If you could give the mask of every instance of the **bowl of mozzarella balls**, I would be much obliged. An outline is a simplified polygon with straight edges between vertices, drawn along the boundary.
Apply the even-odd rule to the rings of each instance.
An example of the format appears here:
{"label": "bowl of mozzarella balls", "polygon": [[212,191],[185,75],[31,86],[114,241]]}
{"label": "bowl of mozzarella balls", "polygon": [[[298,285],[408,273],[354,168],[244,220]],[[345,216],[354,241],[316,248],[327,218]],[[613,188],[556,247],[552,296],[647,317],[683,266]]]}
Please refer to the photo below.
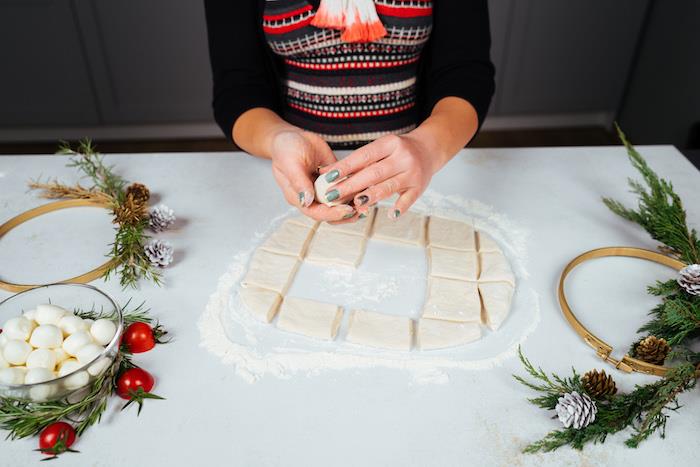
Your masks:
{"label": "bowl of mozzarella balls", "polygon": [[0,303],[0,396],[39,402],[61,399],[87,388],[113,365],[118,354],[120,338],[123,326],[123,318],[120,308],[109,296],[90,285],[65,283],[42,286],[13,295]]}

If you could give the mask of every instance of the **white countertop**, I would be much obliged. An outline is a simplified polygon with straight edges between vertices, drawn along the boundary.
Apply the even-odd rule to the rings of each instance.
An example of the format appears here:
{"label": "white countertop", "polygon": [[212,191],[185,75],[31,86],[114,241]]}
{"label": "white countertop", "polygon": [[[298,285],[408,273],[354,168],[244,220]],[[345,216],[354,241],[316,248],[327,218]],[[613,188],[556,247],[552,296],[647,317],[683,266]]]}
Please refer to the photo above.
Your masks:
{"label": "white countertop", "polygon": [[[134,409],[120,413],[115,403],[100,425],[89,430],[76,446],[82,454],[66,454],[53,465],[80,466],[166,465],[189,466],[315,465],[490,466],[535,465],[667,465],[691,464],[700,427],[700,390],[680,396],[685,407],[668,422],[666,440],[654,436],[635,451],[623,446],[624,435],[610,437],[604,445],[588,446],[582,453],[566,448],[551,454],[524,455],[520,449],[560,425],[525,399],[535,394],[512,379],[511,373],[524,374],[516,358],[490,370],[454,371],[447,384],[416,384],[404,371],[379,368],[324,372],[281,379],[269,376],[251,385],[201,347],[197,321],[232,257],[265,222],[288,209],[270,174],[267,162],[236,153],[115,155],[107,158],[127,180],[143,182],[182,219],[177,230],[161,235],[178,249],[175,264],[165,272],[166,286],[143,285],[140,291],[122,291],[116,281],[93,283],[123,302],[132,295],[137,302],[144,300],[174,336],[174,342],[138,357],[138,362],[157,376],[156,392],[168,401],[148,401],[139,419]],[[610,370],[623,390],[653,379],[640,375],[625,375],[603,364],[566,324],[555,300],[556,281],[563,266],[578,253],[601,246],[626,245],[653,248],[655,244],[642,229],[615,216],[599,201],[602,195],[633,202],[625,177],[636,176],[622,147],[589,148],[466,149],[432,180],[431,190],[485,202],[528,229],[528,283],[540,296],[541,322],[522,347],[528,357],[546,370],[568,374],[572,365],[582,372],[595,367]],[[0,277],[11,280],[56,280],[98,265],[111,235],[108,216],[85,209],[53,214],[24,226],[0,241]],[[646,285],[669,271],[635,260],[603,260],[582,269],[570,292],[572,304],[600,337],[611,342],[629,343],[654,301],[644,293]],[[26,191],[26,182],[41,175],[76,182],[76,170],[63,167],[67,159],[60,156],[0,156],[0,222],[45,201]],[[671,179],[686,205],[691,223],[700,227],[700,173],[672,146],[638,147],[658,174]],[[0,439],[0,466],[25,466],[39,460],[34,439],[10,442]],[[10,295],[0,290],[0,299]]]}

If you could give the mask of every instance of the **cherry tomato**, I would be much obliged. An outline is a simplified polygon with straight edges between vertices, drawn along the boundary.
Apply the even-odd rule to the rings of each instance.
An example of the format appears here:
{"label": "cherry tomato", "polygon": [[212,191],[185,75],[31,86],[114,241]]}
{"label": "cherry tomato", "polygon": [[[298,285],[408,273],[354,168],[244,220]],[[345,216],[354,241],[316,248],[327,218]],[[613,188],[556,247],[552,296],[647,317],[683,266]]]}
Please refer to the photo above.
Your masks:
{"label": "cherry tomato", "polygon": [[122,337],[122,343],[130,353],[142,353],[150,350],[155,347],[156,341],[153,330],[147,323],[139,322],[135,322],[127,327]]}
{"label": "cherry tomato", "polygon": [[128,400],[133,399],[135,394],[140,393],[150,393],[155,383],[154,377],[148,372],[140,368],[132,368],[123,372],[117,379],[117,394],[122,398]]}
{"label": "cherry tomato", "polygon": [[54,457],[67,451],[76,452],[70,449],[76,438],[76,434],[74,428],[66,422],[55,422],[50,424],[42,430],[39,436],[39,450],[43,453]]}

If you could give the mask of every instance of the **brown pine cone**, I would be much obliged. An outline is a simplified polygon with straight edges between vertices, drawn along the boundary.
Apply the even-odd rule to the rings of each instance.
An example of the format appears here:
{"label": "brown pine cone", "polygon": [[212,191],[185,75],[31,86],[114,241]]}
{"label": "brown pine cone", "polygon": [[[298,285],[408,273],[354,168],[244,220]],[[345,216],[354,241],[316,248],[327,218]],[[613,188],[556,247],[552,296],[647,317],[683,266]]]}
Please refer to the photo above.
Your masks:
{"label": "brown pine cone", "polygon": [[612,376],[606,374],[605,370],[597,371],[596,369],[586,372],[582,378],[582,383],[584,388],[588,394],[595,398],[597,398],[615,394],[617,391],[616,384],[612,377]]}
{"label": "brown pine cone", "polygon": [[662,365],[671,349],[665,339],[652,336],[648,336],[640,341],[635,348],[635,357],[648,363],[658,365]]}
{"label": "brown pine cone", "polygon": [[115,216],[114,223],[121,225],[134,225],[144,219],[148,216],[147,207],[147,202],[141,200],[137,200],[132,193],[127,192],[124,201],[113,210]]}
{"label": "brown pine cone", "polygon": [[148,188],[144,185],[140,183],[133,183],[126,188],[126,194],[127,196],[131,195],[135,201],[142,204],[146,204],[150,198],[150,192]]}

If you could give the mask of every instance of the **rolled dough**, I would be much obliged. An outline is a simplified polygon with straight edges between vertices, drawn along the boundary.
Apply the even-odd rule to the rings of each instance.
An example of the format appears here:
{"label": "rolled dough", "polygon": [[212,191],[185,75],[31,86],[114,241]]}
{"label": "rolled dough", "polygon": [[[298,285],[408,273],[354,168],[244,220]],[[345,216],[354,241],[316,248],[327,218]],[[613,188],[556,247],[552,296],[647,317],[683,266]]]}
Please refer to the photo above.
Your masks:
{"label": "rolled dough", "polygon": [[314,232],[312,228],[300,225],[287,220],[275,231],[271,235],[263,244],[261,248],[270,252],[302,258],[305,253],[310,240]]}
{"label": "rolled dough", "polygon": [[475,233],[472,225],[468,223],[435,216],[430,216],[428,222],[428,245],[455,250],[475,251]]}
{"label": "rolled dough", "polygon": [[491,283],[479,283],[479,289],[484,307],[486,322],[490,329],[494,330],[498,329],[508,316],[511,306],[512,299],[514,291],[514,287],[510,284],[503,282],[493,282]]}
{"label": "rolled dough", "polygon": [[481,336],[481,331],[479,323],[464,323],[431,319],[420,319],[417,326],[417,332],[416,336],[417,347],[421,350],[430,350],[439,349],[461,345],[478,340]]}
{"label": "rolled dough", "polygon": [[397,219],[390,219],[387,214],[393,211],[393,207],[380,206],[376,215],[372,236],[374,238],[382,240],[405,243],[416,245],[425,245],[425,231],[426,217],[422,215],[409,211],[403,214]]}
{"label": "rolled dough", "polygon": [[301,262],[297,258],[273,253],[262,249],[257,249],[254,253],[250,263],[248,271],[242,282],[242,287],[258,287],[274,291],[282,295],[285,294]]}
{"label": "rolled dough", "polygon": [[505,257],[501,252],[485,252],[480,254],[480,271],[479,282],[506,282],[514,286],[515,284],[515,278]]}
{"label": "rolled dough", "polygon": [[423,318],[428,318],[451,321],[466,322],[481,322],[481,305],[478,294],[477,283],[461,281],[436,277],[429,278],[428,293],[423,312]]}
{"label": "rolled dough", "polygon": [[342,310],[340,306],[306,299],[290,297],[285,297],[280,308],[279,317],[277,321],[277,327],[283,330],[312,337],[329,340],[333,340],[337,334],[343,315]]}
{"label": "rolled dough", "polygon": [[350,342],[362,345],[393,350],[397,350],[410,351],[412,344],[413,326],[413,322],[410,318],[390,315],[363,310],[353,310],[350,316],[348,333],[346,339]]}
{"label": "rolled dough", "polygon": [[289,222],[314,229],[318,227],[319,222],[315,220],[304,215],[298,215],[288,218]]}
{"label": "rolled dough", "polygon": [[324,231],[335,231],[354,235],[358,235],[366,238],[368,236],[374,220],[376,209],[374,208],[370,208],[366,218],[358,220],[352,223],[335,224],[322,223],[319,227],[319,232]]}
{"label": "rolled dough", "polygon": [[496,242],[487,234],[479,231],[477,234],[478,238],[478,252],[501,252],[500,248]]}
{"label": "rolled dough", "polygon": [[239,288],[239,294],[243,303],[248,309],[253,316],[260,320],[268,323],[272,321],[277,313],[281,300],[281,296],[276,292],[255,287],[249,288]]}
{"label": "rolled dough", "polygon": [[324,230],[320,228],[314,236],[306,256],[306,261],[324,264],[337,264],[355,267],[359,264],[364,254],[366,243],[366,239],[360,236],[329,230]]}
{"label": "rolled dough", "polygon": [[327,174],[322,174],[316,179],[314,183],[315,197],[318,202],[324,204],[328,206],[335,206],[343,203],[339,202],[339,199],[330,202],[326,201],[326,195],[329,190],[330,192],[332,187],[348,178],[346,177],[334,180],[333,182],[327,182],[325,176]]}
{"label": "rolled dough", "polygon": [[478,262],[476,252],[472,251],[466,251],[452,250],[435,247],[429,247],[428,254],[431,276],[462,280],[467,281],[476,281],[477,277]]}

